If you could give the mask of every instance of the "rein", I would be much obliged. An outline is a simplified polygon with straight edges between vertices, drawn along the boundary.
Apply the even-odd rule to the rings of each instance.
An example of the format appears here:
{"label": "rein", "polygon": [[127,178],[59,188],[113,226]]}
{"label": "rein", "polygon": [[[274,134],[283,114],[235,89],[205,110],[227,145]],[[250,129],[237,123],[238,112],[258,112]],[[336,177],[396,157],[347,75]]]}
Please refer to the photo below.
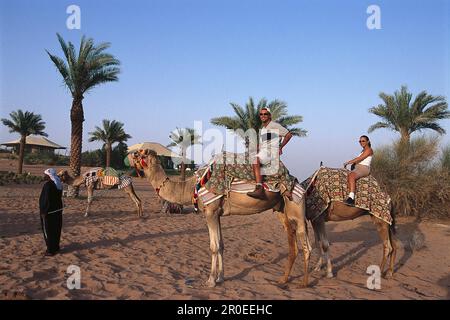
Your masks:
{"label": "rein", "polygon": [[155,190],[158,196],[159,196],[159,193],[162,188],[163,188],[165,183],[169,180],[170,180],[169,177],[165,177],[167,178],[162,182],[158,188],[155,188]]}

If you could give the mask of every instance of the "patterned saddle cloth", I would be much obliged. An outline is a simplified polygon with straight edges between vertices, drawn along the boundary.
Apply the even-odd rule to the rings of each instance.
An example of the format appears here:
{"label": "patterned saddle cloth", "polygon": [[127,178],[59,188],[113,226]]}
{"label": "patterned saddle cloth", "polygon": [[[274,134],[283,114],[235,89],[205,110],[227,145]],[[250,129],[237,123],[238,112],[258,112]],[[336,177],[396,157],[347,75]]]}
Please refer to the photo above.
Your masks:
{"label": "patterned saddle cloth", "polygon": [[[206,205],[224,196],[229,192],[246,193],[254,190],[256,184],[252,167],[245,158],[245,154],[223,153],[213,158],[209,165],[200,169],[196,172],[197,182],[194,194],[194,206],[200,196],[202,203]],[[288,190],[292,191],[294,196],[294,200],[301,201],[304,191],[295,177],[291,176],[281,160],[278,171],[275,175],[265,176],[263,185],[266,191],[277,192]]]}
{"label": "patterned saddle cloth", "polygon": [[95,184],[98,190],[99,189],[116,187],[120,189],[124,188],[130,185],[132,181],[131,177],[123,175],[119,175],[115,169],[111,168],[94,168],[83,174],[85,181],[86,186],[91,186],[89,185]]}
{"label": "patterned saddle cloth", "polygon": [[[344,202],[348,196],[347,177],[349,171],[342,169],[338,169],[322,167],[316,173],[314,179],[314,175],[302,182],[301,186],[306,189],[308,188],[306,195],[306,215],[309,220],[313,220],[321,215],[332,201],[337,201]],[[391,200],[388,194],[382,191],[374,176],[369,176],[358,179],[356,184],[355,201],[355,207],[366,210],[371,214],[390,224],[392,223],[392,218],[390,212],[390,204]]]}

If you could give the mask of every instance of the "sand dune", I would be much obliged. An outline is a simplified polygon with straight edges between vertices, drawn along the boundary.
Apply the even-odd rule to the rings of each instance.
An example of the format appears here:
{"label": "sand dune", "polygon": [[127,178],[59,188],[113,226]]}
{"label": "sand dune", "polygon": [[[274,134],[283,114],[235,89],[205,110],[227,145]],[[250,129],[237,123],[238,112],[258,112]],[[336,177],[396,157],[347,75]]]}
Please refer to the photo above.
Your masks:
{"label": "sand dune", "polygon": [[[37,200],[41,189],[41,185],[22,185],[0,186],[0,270],[1,298],[19,298],[24,295],[33,299],[449,299],[450,271],[449,247],[450,225],[448,221],[430,221],[417,224],[410,219],[399,219],[398,225],[399,249],[395,279],[382,280],[382,289],[374,292],[366,288],[366,267],[380,262],[382,245],[368,216],[349,222],[331,223],[327,225],[331,242],[331,253],[336,275],[334,279],[326,279],[323,272],[312,272],[310,288],[299,288],[302,277],[302,259],[300,255],[293,269],[291,280],[286,286],[277,285],[277,280],[282,274],[287,257],[287,239],[277,217],[270,212],[251,216],[226,217],[222,219],[225,247],[225,283],[212,289],[204,285],[210,270],[209,238],[204,217],[192,213],[171,215],[159,213],[160,205],[158,197],[145,180],[135,179],[136,192],[143,200],[145,218],[138,219],[133,205],[124,192],[118,190],[97,192],[90,217],[83,218],[86,200],[66,199],[62,240],[62,254],[52,257],[44,257],[44,241],[40,230]],[[81,289],[68,290],[66,286],[69,265],[78,265],[81,270]],[[425,236],[425,247],[419,251],[407,251],[407,244],[414,229]],[[318,250],[312,254],[312,266],[318,259]]]}

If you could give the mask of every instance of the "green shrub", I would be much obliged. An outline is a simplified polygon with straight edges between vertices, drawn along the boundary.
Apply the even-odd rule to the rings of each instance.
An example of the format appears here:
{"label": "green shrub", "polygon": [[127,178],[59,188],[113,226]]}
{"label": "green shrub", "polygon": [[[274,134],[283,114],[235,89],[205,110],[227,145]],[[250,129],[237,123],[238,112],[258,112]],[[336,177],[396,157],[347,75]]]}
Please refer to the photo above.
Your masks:
{"label": "green shrub", "polygon": [[24,159],[24,163],[32,165],[37,164],[43,164],[52,166],[56,165],[65,166],[69,165],[69,157],[61,155],[59,155],[51,153],[47,153],[41,152],[43,153],[31,153],[25,154]]}
{"label": "green shrub", "polygon": [[[106,152],[104,148],[95,150],[83,152],[81,158],[81,162],[82,166],[95,167],[106,167]],[[129,169],[124,164],[123,160],[127,154],[127,145],[124,143],[120,143],[115,147],[114,147],[111,153],[111,167],[118,169]]]}
{"label": "green shrub", "polygon": [[42,176],[35,176],[28,173],[16,174],[18,173],[1,171],[0,174],[0,185],[19,184],[35,184],[40,183],[44,180]]}
{"label": "green shrub", "polygon": [[103,155],[101,150],[95,150],[93,151],[87,151],[82,153],[81,156],[81,164],[82,166],[93,167],[103,167],[104,165]]}

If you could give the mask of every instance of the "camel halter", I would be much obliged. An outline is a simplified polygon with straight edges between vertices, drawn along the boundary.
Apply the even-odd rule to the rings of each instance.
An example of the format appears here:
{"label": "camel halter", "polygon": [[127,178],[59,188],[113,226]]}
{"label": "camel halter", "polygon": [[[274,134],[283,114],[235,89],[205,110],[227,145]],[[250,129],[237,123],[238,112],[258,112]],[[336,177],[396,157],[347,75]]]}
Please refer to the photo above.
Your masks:
{"label": "camel halter", "polygon": [[137,162],[138,160],[140,164],[143,169],[147,168],[148,166],[146,162],[143,158],[141,153],[137,152],[135,153],[134,153],[132,157],[133,159],[134,168],[136,172],[137,176],[141,178],[140,170],[137,167]]}
{"label": "camel halter", "polygon": [[[135,157],[139,162],[142,168],[144,169],[148,169],[149,167],[142,154],[140,154]],[[155,190],[158,196],[159,196],[160,191],[164,186],[167,181],[170,180],[169,177],[166,177],[163,181],[159,186],[160,187],[155,188]],[[140,174],[135,161],[134,166],[138,174],[140,178]],[[159,164],[153,164],[150,166],[155,167],[159,166],[157,165]]]}

